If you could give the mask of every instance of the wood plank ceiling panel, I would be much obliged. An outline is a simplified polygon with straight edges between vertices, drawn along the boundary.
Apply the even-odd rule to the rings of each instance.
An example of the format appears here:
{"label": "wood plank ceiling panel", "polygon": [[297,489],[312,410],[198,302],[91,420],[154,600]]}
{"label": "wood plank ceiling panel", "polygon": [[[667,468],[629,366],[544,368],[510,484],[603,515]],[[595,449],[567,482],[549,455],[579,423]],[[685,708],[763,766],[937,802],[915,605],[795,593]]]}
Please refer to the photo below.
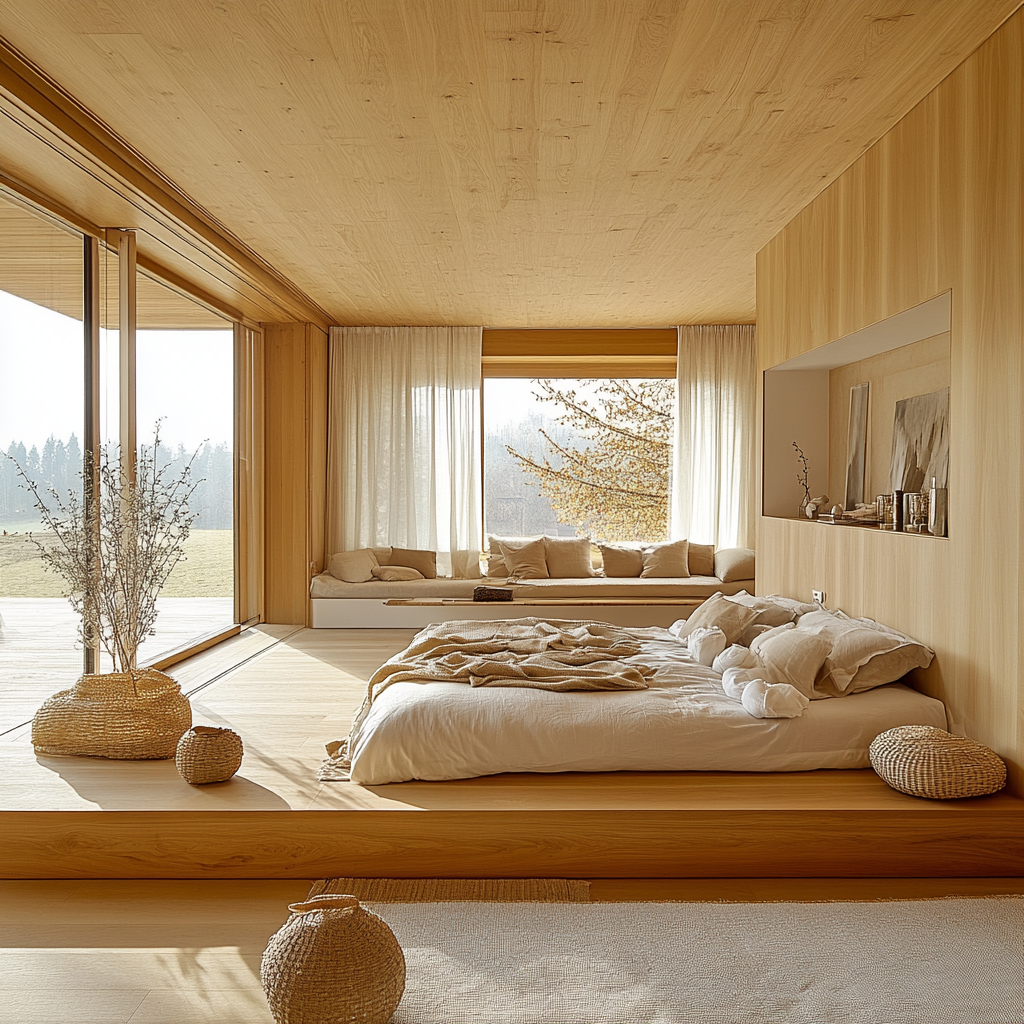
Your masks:
{"label": "wood plank ceiling panel", "polygon": [[1021,0],[850,0],[841,4],[772,0],[524,1],[379,3],[374,0],[231,0],[226,3],[36,0],[0,8],[2,34],[340,323],[458,323],[503,326],[649,326],[684,322],[751,321],[754,316],[754,254],[818,193],[962,61],[1018,7]]}

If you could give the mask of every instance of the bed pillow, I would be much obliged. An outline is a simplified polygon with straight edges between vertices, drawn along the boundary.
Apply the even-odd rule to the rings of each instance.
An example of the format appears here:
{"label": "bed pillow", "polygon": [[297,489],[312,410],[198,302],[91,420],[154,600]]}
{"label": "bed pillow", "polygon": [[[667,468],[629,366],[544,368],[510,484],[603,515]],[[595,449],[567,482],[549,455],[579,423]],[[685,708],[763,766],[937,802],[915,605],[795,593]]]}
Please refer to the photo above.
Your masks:
{"label": "bed pillow", "polygon": [[692,612],[688,618],[674,624],[671,630],[680,640],[687,638],[694,629],[716,627],[723,631],[730,645],[739,642],[740,637],[751,623],[755,615],[753,610],[742,605],[727,601],[723,595],[717,593],[712,595]]}
{"label": "bed pillow", "polygon": [[824,695],[814,691],[817,677],[831,650],[830,642],[822,636],[799,629],[791,624],[772,628],[754,639],[750,649],[758,662],[758,668],[763,671],[765,681],[772,683],[788,683],[810,700]]}
{"label": "bed pillow", "polygon": [[402,565],[393,566],[378,566],[373,569],[373,578],[386,582],[400,582],[410,581],[426,578],[417,569]]}
{"label": "bed pillow", "polygon": [[766,632],[775,627],[763,624],[753,623],[746,628],[740,636],[737,642],[741,646],[749,648],[756,637]]}
{"label": "bed pillow", "polygon": [[800,628],[824,637],[832,646],[817,688],[824,694],[841,695],[856,693],[895,681],[913,669],[929,665],[934,654],[929,648],[906,635],[869,619],[854,619],[841,612],[819,609],[801,616],[798,621]]}
{"label": "bed pillow", "polygon": [[598,545],[602,555],[605,577],[621,578],[639,577],[643,567],[643,553],[641,548],[609,544]]}
{"label": "bed pillow", "polygon": [[715,546],[711,544],[696,544],[689,542],[687,559],[690,576],[704,576],[711,577],[715,576]]}
{"label": "bed pillow", "polygon": [[436,552],[431,550],[423,550],[392,548],[390,557],[387,564],[391,566],[407,567],[415,569],[423,578],[432,579],[437,577],[436,566]]}
{"label": "bed pillow", "polygon": [[699,627],[691,632],[688,639],[688,645],[690,656],[696,661],[706,667],[712,667],[716,658],[726,650],[727,644],[725,635],[719,627]]}
{"label": "bed pillow", "polygon": [[509,575],[508,567],[501,553],[501,543],[511,548],[518,549],[540,538],[537,537],[504,537],[493,535],[488,535],[488,556],[486,572],[486,576],[501,577]]}
{"label": "bed pillow", "polygon": [[688,541],[684,539],[650,546],[642,550],[643,567],[640,574],[640,578],[687,578],[690,574],[688,566]]}
{"label": "bed pillow", "polygon": [[519,548],[512,548],[503,543],[498,544],[508,570],[508,576],[518,580],[541,579],[549,578],[545,554],[545,539],[541,537]]}
{"label": "bed pillow", "polygon": [[791,609],[794,614],[794,618],[820,609],[820,605],[814,603],[801,602],[797,600],[779,595],[769,595],[767,599],[775,603]]}
{"label": "bed pillow", "polygon": [[753,580],[755,576],[755,554],[752,549],[736,547],[717,551],[714,556],[714,575],[726,583],[742,580]]}
{"label": "bed pillow", "polygon": [[768,598],[758,597],[748,594],[745,590],[737,594],[727,596],[727,600],[746,606],[754,610],[756,614],[750,625],[765,625],[772,627],[783,625],[794,620],[798,614],[790,607]]}
{"label": "bed pillow", "polygon": [[589,538],[565,538],[543,537],[548,575],[552,578],[587,578],[595,575],[591,559],[591,543]]}
{"label": "bed pillow", "polygon": [[373,578],[373,571],[379,564],[375,555],[369,548],[360,550],[339,552],[332,555],[328,564],[328,570],[329,574],[340,580],[351,583],[367,582]]}

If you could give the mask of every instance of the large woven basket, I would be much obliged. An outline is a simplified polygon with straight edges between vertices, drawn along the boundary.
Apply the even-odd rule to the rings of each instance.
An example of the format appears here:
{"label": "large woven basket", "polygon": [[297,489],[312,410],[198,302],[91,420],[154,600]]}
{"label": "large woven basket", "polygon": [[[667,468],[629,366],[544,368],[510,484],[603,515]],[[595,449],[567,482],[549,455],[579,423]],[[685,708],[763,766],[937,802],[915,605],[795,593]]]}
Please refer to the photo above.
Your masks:
{"label": "large woven basket", "polygon": [[191,706],[172,677],[151,668],[132,672],[82,676],[71,689],[59,692],[46,700],[33,718],[32,741],[38,754],[89,756],[117,759],[165,759],[174,757],[179,738],[192,724]]}
{"label": "large woven basket", "polygon": [[289,906],[294,914],[270,940],[261,960],[261,981],[276,1024],[387,1024],[398,1005],[405,987],[405,961],[401,948],[386,922],[361,906],[358,898],[349,895],[318,895],[305,902]]}
{"label": "large woven basket", "polygon": [[185,781],[194,786],[226,781],[238,771],[243,759],[243,745],[240,736],[230,729],[205,726],[194,726],[181,737],[177,745],[175,760],[177,769]]}
{"label": "large woven basket", "polygon": [[930,726],[910,725],[893,728],[880,734],[870,743],[869,754],[873,769],[892,788],[910,795],[938,799],[954,799],[991,794],[1003,788],[1007,779],[1006,765],[995,752],[977,741]]}

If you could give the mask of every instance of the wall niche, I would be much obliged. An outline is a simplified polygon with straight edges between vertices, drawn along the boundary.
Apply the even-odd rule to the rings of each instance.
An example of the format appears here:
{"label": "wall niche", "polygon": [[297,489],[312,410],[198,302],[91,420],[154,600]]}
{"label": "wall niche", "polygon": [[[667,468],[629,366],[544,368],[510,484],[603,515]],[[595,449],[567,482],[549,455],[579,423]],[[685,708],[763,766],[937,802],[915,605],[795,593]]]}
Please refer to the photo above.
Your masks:
{"label": "wall niche", "polygon": [[[877,495],[894,491],[892,462],[897,403],[901,403],[901,441],[908,432],[926,435],[933,446],[941,432],[930,427],[934,417],[941,421],[942,401],[950,386],[950,342],[951,292],[945,292],[928,301],[764,371],[763,380],[763,448],[762,515],[774,518],[799,519],[804,490],[797,478],[802,469],[792,442],[800,446],[808,462],[808,486],[812,498],[827,493],[830,505],[848,506],[848,489],[854,492],[861,471],[852,472],[853,485],[848,481],[850,446],[851,388],[867,383],[866,444],[863,453],[863,502],[873,502]],[[915,470],[912,451],[908,458],[901,443],[899,462],[910,462],[908,477],[921,481],[925,469]],[[848,516],[834,526],[857,525]],[[919,488],[928,491],[931,481],[925,479]],[[927,417],[922,428],[919,414],[923,408]],[[945,444],[948,452],[948,399]],[[908,535],[931,536],[926,532]],[[917,413],[918,419],[906,424]]]}

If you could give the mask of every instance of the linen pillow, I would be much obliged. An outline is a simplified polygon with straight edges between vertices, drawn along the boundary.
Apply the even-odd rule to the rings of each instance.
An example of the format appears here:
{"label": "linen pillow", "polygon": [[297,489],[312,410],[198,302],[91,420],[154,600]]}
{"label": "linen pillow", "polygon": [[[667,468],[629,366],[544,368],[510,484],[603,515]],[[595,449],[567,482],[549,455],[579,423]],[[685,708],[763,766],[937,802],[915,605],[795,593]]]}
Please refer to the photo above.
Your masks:
{"label": "linen pillow", "polygon": [[545,542],[543,536],[519,548],[513,548],[501,543],[499,545],[502,556],[508,569],[508,577],[520,580],[549,578],[545,555]]}
{"label": "linen pillow", "polygon": [[740,636],[737,642],[740,645],[749,648],[756,637],[775,627],[763,624],[757,624],[755,623],[748,626]]}
{"label": "linen pillow", "polygon": [[400,565],[393,566],[378,566],[373,569],[374,578],[386,582],[409,581],[426,578],[416,568]]}
{"label": "linen pillow", "polygon": [[599,546],[602,556],[605,576],[617,578],[639,577],[643,567],[643,556],[642,549],[609,544]]}
{"label": "linen pillow", "polygon": [[764,681],[772,683],[788,683],[810,700],[824,695],[815,692],[816,679],[831,649],[829,641],[823,637],[788,624],[771,629],[755,638],[750,648],[764,674]]}
{"label": "linen pillow", "polygon": [[715,549],[714,544],[695,544],[690,541],[687,559],[690,576],[715,576],[715,567],[714,563]]}
{"label": "linen pillow", "polygon": [[751,624],[756,625],[766,625],[772,627],[783,625],[794,620],[796,615],[792,608],[768,598],[758,597],[748,594],[746,590],[734,595],[728,595],[726,599],[753,609],[756,615]]}
{"label": "linen pillow", "polygon": [[654,545],[644,548],[642,552],[643,567],[640,574],[640,578],[687,578],[690,574],[688,566],[688,540],[677,541]]}
{"label": "linen pillow", "polygon": [[376,558],[379,565],[386,565],[390,564],[392,549],[389,545],[385,547],[371,547],[370,550]]}
{"label": "linen pillow", "polygon": [[791,609],[795,617],[815,611],[819,609],[819,605],[815,603],[811,603],[801,602],[797,600],[779,595],[769,595],[767,599],[775,603]]}
{"label": "linen pillow", "polygon": [[714,575],[726,583],[742,580],[751,580],[755,578],[755,553],[751,548],[737,548],[725,549],[717,551],[714,556]]}
{"label": "linen pillow", "polygon": [[510,575],[509,569],[501,553],[501,544],[514,549],[518,549],[540,538],[536,537],[503,537],[495,535],[488,535],[488,556],[486,576],[502,577]]}
{"label": "linen pillow", "polygon": [[551,578],[581,578],[595,576],[591,560],[591,543],[589,538],[562,538],[544,537],[544,542],[547,571]]}
{"label": "linen pillow", "polygon": [[870,619],[854,619],[841,612],[819,609],[801,616],[797,622],[800,628],[825,638],[831,646],[818,687],[821,692],[833,695],[844,695],[865,690],[894,681],[916,667],[926,667],[932,661],[933,651],[902,633],[882,626]]}
{"label": "linen pillow", "polygon": [[373,578],[373,569],[378,566],[377,558],[370,549],[362,549],[354,551],[346,551],[333,554],[330,559],[328,566],[328,572],[337,579],[352,583],[366,582]]}
{"label": "linen pillow", "polygon": [[409,567],[417,570],[423,578],[431,579],[436,578],[436,552],[428,550],[404,549],[392,548],[390,557],[387,564],[392,566]]}
{"label": "linen pillow", "polygon": [[716,626],[723,631],[730,645],[738,642],[740,636],[753,621],[755,614],[753,610],[742,605],[727,601],[723,595],[715,593],[694,610],[688,618],[672,625],[671,630],[680,640],[686,638],[695,629]]}

